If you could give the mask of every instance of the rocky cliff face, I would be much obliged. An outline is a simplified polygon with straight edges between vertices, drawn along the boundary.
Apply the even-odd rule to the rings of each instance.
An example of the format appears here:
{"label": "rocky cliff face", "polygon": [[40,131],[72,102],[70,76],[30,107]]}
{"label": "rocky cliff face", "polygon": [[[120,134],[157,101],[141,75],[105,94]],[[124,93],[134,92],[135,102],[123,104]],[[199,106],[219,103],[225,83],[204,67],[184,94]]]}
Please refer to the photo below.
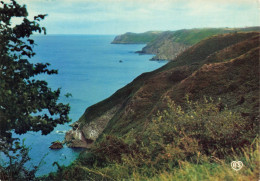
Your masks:
{"label": "rocky cliff face", "polygon": [[154,60],[172,60],[178,56],[178,55],[191,46],[192,45],[181,43],[183,42],[177,42],[173,39],[175,32],[169,31],[168,32],[164,32],[159,35],[154,41],[148,43],[139,53],[148,54],[155,54],[155,56],[151,59]]}
{"label": "rocky cliff face", "polygon": [[189,95],[190,99],[195,100],[199,100],[206,96],[216,99],[221,98],[223,104],[232,109],[240,111],[241,115],[248,116],[253,120],[258,115],[259,103],[259,52],[260,48],[259,43],[260,34],[255,32],[253,33],[231,33],[212,37],[202,41],[195,45],[187,49],[173,60],[161,68],[149,73],[142,74],[129,84],[118,91],[109,98],[88,108],[78,122],[76,128],[67,133],[66,140],[70,147],[88,147],[95,141],[100,134],[105,133],[117,135],[123,135],[132,130],[138,132],[142,131],[151,120],[158,110],[163,110],[166,105],[164,97],[168,96],[178,104],[182,104],[185,100],[185,96]]}
{"label": "rocky cliff face", "polygon": [[[157,33],[156,36],[147,35],[147,32],[142,34],[126,33],[127,34],[117,36],[112,43],[125,43],[123,44],[132,43],[136,43],[141,42],[139,41],[143,39],[147,40],[142,42],[147,44],[142,50],[137,52],[143,54],[156,54],[151,60],[173,60],[180,54],[190,47],[194,45],[202,40],[211,36],[225,33],[240,32],[260,31],[260,27],[249,27],[247,28],[213,28],[191,29],[186,29],[174,31],[169,31]],[[150,36],[150,38],[146,38]]]}
{"label": "rocky cliff face", "polygon": [[222,34],[224,33],[239,32],[260,31],[260,27],[251,27],[249,28],[213,28],[195,29],[181,30],[169,32],[164,32],[159,35],[155,40],[150,42],[144,47],[140,53],[149,54],[155,54],[155,56],[151,59],[154,60],[174,60],[177,56],[183,52],[188,48],[204,39],[214,35]]}
{"label": "rocky cliff face", "polygon": [[179,54],[183,52],[191,46],[180,43],[172,41],[169,39],[167,40],[165,40],[162,45],[161,45],[157,48],[152,47],[154,46],[148,46],[144,47],[140,53],[149,54],[155,54],[155,56],[150,60],[174,60]]}
{"label": "rocky cliff face", "polygon": [[65,137],[65,141],[69,147],[78,147],[87,148],[91,147],[92,144],[98,137],[103,131],[107,125],[109,120],[111,119],[118,110],[119,106],[115,106],[105,112],[102,112],[102,115],[99,116],[92,120],[88,121],[88,123],[77,122],[72,125],[73,129],[67,132]]}

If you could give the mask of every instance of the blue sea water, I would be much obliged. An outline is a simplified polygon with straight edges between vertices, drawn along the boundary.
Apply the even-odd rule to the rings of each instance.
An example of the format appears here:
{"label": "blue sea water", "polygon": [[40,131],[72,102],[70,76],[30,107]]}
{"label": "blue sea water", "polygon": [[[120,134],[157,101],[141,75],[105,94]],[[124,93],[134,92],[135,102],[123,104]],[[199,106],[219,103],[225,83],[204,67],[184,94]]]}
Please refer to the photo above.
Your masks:
{"label": "blue sea water", "polygon": [[[73,122],[77,121],[84,112],[86,108],[112,95],[115,91],[129,83],[135,78],[142,73],[154,70],[160,67],[166,63],[165,61],[148,61],[153,55],[139,55],[134,52],[142,49],[143,45],[132,44],[127,45],[119,44],[109,44],[115,36],[95,35],[49,35],[45,36],[34,36],[37,46],[35,46],[36,55],[33,59],[33,62],[48,62],[51,64],[50,68],[58,69],[59,75],[42,75],[37,78],[46,80],[53,89],[61,88],[61,96],[60,101],[66,103],[70,103],[71,108],[70,117]],[[56,161],[61,165],[68,165],[77,157],[81,150],[79,149],[72,149],[65,146],[62,150],[54,150],[48,149],[52,141],[64,141],[65,131],[70,129],[69,124],[57,126],[53,132],[43,137],[40,132],[30,132],[24,135],[18,136],[22,139],[25,139],[25,144],[31,148],[29,154],[31,160],[26,166],[31,167],[37,165],[42,161],[39,171],[37,173],[38,176],[50,173],[57,170],[57,166],[52,166],[52,162]],[[67,98],[64,96],[67,93],[71,93],[73,97]]]}

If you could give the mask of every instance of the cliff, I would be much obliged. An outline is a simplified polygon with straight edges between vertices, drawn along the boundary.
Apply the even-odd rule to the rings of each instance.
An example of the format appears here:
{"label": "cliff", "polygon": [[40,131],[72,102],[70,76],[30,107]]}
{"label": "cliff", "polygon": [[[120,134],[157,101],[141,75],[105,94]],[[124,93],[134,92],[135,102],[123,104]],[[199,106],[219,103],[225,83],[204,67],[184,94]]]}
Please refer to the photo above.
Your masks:
{"label": "cliff", "polygon": [[138,43],[137,39],[146,39],[147,41],[142,43],[147,43],[147,45],[140,51],[137,53],[146,54],[156,54],[151,60],[171,60],[175,59],[178,55],[188,48],[202,40],[211,36],[221,34],[235,32],[241,32],[260,31],[260,27],[250,27],[246,28],[203,28],[189,29],[185,29],[174,31],[167,31],[158,33],[152,38],[145,38],[147,37],[146,33],[137,34],[131,33],[127,33],[123,35],[117,36],[113,42],[126,44],[129,43]]}
{"label": "cliff", "polygon": [[145,44],[154,40],[159,36],[161,32],[159,31],[147,31],[149,32],[139,33],[133,33],[129,32],[121,35],[116,36],[114,40],[110,43],[115,44]]}
{"label": "cliff", "polygon": [[238,32],[260,31],[260,27],[252,27],[248,28],[211,28],[195,29],[191,29],[187,30],[185,29],[172,32],[165,32],[161,34],[155,40],[150,42],[140,51],[139,50],[140,53],[149,54],[155,54],[155,56],[151,59],[154,60],[159,60],[161,59],[172,60],[175,58],[186,49],[202,40],[211,36],[225,33]]}
{"label": "cliff", "polygon": [[[247,116],[253,120],[258,115],[259,103],[259,52],[260,48],[259,43],[260,34],[256,32],[244,33],[235,33],[237,32],[213,36],[209,38],[205,39],[185,50],[170,62],[164,66],[152,72],[142,74],[133,81],[115,93],[110,97],[88,108],[79,120],[73,125],[73,129],[66,134],[66,142],[72,147],[90,147],[93,142],[103,133],[121,136],[127,134],[131,129],[135,132],[141,132],[157,112],[159,110],[163,110],[165,106],[164,97],[168,96],[178,104],[182,105],[185,100],[185,96],[188,94],[191,100],[199,100],[206,96],[215,99],[221,98],[223,105],[227,105],[230,109],[240,112],[242,116]],[[187,38],[184,40],[176,40],[177,43],[183,42],[188,43],[196,40]]]}

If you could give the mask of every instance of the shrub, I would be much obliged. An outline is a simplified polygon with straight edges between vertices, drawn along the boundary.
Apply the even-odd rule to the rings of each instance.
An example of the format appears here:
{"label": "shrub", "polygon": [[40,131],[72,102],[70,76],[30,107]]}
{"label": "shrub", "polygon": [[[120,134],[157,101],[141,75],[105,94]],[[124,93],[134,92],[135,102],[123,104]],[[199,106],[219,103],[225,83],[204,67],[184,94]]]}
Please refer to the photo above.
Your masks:
{"label": "shrub", "polygon": [[[235,174],[223,170],[222,167],[230,169],[230,162],[239,158],[243,163],[248,165],[247,172],[241,174],[251,177],[255,177],[256,169],[260,166],[255,162],[256,158],[259,154],[254,153],[259,147],[251,145],[257,135],[258,127],[252,127],[252,121],[242,117],[239,113],[233,112],[227,109],[221,102],[221,100],[216,101],[205,99],[201,102],[193,102],[188,99],[184,109],[180,106],[176,104],[167,97],[168,106],[165,110],[158,112],[142,133],[132,130],[123,137],[119,137],[112,135],[104,135],[102,139],[87,153],[81,154],[80,159],[70,168],[63,172],[63,178],[69,179],[71,175],[76,172],[82,173],[79,179],[87,179],[122,180],[126,179],[141,180],[147,180],[151,178],[155,180],[166,179],[172,177],[174,173],[176,179],[192,179],[194,174],[197,178],[212,180],[215,175],[220,179],[234,178]],[[209,175],[195,174],[197,172],[205,172]],[[223,174],[224,176],[212,173],[216,171]],[[190,169],[192,172],[188,174]]]}
{"label": "shrub", "polygon": [[189,158],[199,152],[204,154],[217,156],[218,157],[224,157],[224,155],[232,152],[232,148],[239,149],[246,145],[250,144],[255,137],[257,132],[256,127],[252,127],[251,121],[243,117],[238,113],[231,112],[226,108],[220,109],[221,101],[216,103],[212,100],[207,100],[206,97],[202,103],[187,101],[187,109],[183,110],[181,106],[176,105],[172,100],[168,100],[168,109],[161,112],[159,112],[146,131],[145,136],[149,136],[148,144],[152,147],[156,147],[160,146],[163,150],[168,150],[173,149],[174,156],[177,160],[185,158]]}

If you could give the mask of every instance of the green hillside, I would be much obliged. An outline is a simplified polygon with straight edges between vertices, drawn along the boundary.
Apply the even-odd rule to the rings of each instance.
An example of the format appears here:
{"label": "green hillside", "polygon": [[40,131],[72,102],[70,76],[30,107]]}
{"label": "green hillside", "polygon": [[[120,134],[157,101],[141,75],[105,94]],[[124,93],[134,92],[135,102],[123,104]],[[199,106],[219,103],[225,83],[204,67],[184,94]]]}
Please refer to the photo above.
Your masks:
{"label": "green hillside", "polygon": [[140,53],[149,54],[155,54],[155,56],[151,59],[156,60],[164,59],[168,60],[172,60],[178,56],[178,55],[191,46],[206,38],[210,37],[214,35],[222,34],[226,33],[245,32],[256,31],[260,31],[260,27],[251,27],[247,28],[214,28],[186,29],[170,32],[165,32],[160,34],[155,40],[150,42],[144,47]]}
{"label": "green hillside", "polygon": [[[78,122],[74,124],[74,129],[67,133],[66,140],[69,145],[83,143],[89,146],[90,150],[82,153],[77,161],[67,168],[62,168],[55,174],[51,174],[47,179],[56,180],[62,179],[91,180],[168,180],[172,178],[176,180],[213,180],[258,180],[259,160],[258,144],[259,122],[259,57],[260,47],[259,40],[260,36],[259,32],[243,33],[234,32],[210,37],[203,40],[186,50],[171,62],[152,72],[142,74],[130,83],[105,100],[88,108]],[[246,166],[236,173],[230,166],[230,162],[235,160],[241,160]],[[192,38],[185,38],[189,42]]]}
{"label": "green hillside", "polygon": [[126,33],[122,35],[116,36],[112,43],[117,44],[147,44],[141,51],[137,51],[137,53],[146,54],[156,54],[151,60],[172,60],[178,56],[181,53],[191,46],[206,38],[216,35],[221,34],[230,33],[243,32],[260,31],[260,27],[248,27],[246,28],[203,28],[189,29],[185,29],[174,31],[167,31],[163,32],[155,31],[151,31],[143,33]]}
{"label": "green hillside", "polygon": [[159,31],[147,31],[149,32],[141,33],[133,33],[129,32],[122,35],[120,35],[116,36],[114,40],[110,43],[115,44],[145,44],[152,41],[156,39],[161,32]]}

